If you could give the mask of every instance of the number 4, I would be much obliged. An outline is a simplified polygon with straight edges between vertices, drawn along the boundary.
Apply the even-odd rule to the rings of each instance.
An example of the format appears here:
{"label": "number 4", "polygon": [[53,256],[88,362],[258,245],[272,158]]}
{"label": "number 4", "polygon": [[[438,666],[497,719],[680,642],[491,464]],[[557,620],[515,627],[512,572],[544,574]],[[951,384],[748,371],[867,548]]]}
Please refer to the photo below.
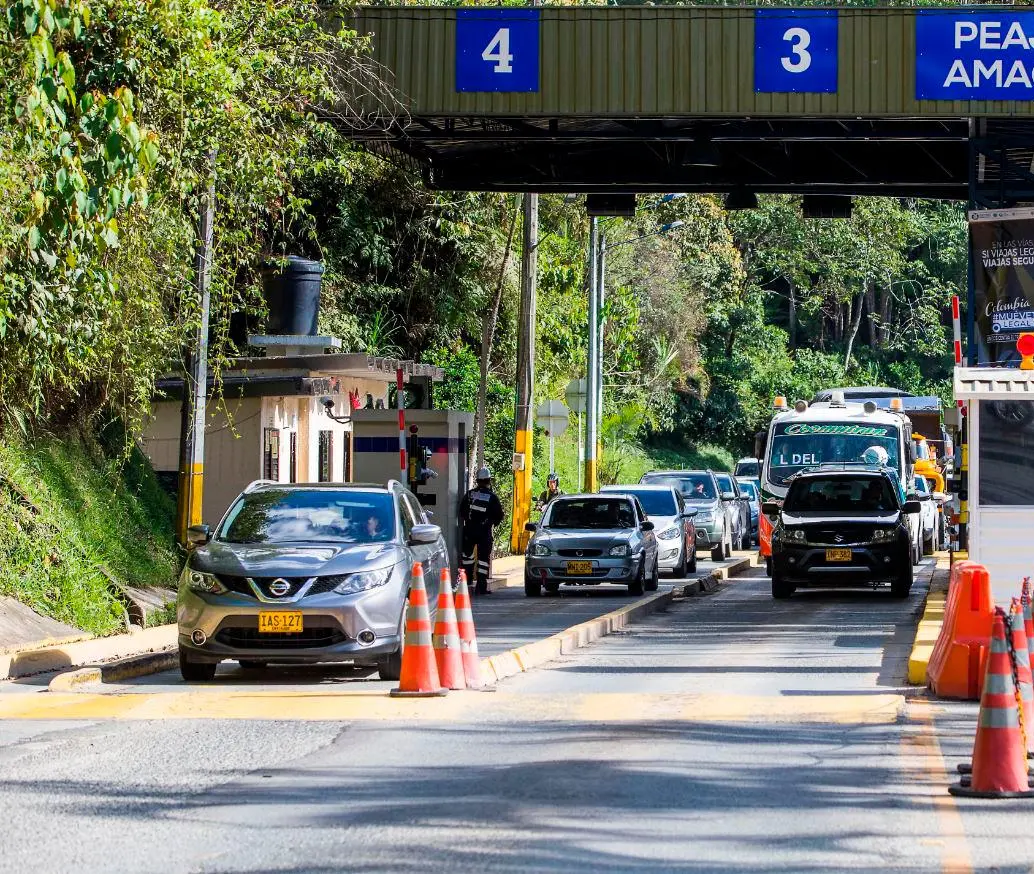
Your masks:
{"label": "number 4", "polygon": [[482,59],[489,62],[495,62],[494,73],[513,73],[512,61],[514,56],[509,51],[509,42],[510,32],[509,28],[500,28],[482,53]]}

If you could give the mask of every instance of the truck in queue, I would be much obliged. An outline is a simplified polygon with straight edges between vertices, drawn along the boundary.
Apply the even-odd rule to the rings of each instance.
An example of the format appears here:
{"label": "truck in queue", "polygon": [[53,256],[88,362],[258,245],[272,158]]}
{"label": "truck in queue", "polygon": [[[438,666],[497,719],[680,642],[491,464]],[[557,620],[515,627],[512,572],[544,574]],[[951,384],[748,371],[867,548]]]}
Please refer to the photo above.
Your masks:
{"label": "truck in queue", "polygon": [[[811,403],[799,400],[790,408],[785,397],[775,397],[773,417],[767,429],[756,436],[755,453],[760,462],[760,483],[763,502],[781,503],[786,498],[791,478],[802,471],[830,464],[863,465],[875,458],[895,476],[904,503],[906,487],[914,475],[915,447],[911,422],[901,409],[900,399],[890,398],[889,409],[881,409],[871,400],[861,403],[848,402],[841,392],[833,391],[828,400]],[[772,571],[772,520],[762,514],[759,523],[759,545],[769,576]],[[921,558],[922,544],[912,547],[914,563]],[[910,521],[910,529],[920,531],[921,524],[918,518]]]}

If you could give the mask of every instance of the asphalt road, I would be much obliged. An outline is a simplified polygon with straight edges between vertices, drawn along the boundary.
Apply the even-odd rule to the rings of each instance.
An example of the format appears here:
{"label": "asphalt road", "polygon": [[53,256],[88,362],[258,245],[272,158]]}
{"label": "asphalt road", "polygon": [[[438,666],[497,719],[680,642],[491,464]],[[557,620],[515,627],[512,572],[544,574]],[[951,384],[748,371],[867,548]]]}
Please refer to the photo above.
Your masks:
{"label": "asphalt road", "polygon": [[482,872],[1029,871],[1034,854],[1030,825],[1034,802],[957,802],[945,792],[955,760],[969,757],[976,707],[932,705],[902,686],[911,634],[922,602],[922,584],[905,603],[878,592],[800,594],[783,603],[769,598],[767,579],[757,573],[731,582],[713,595],[676,601],[669,610],[540,669],[502,682],[496,693],[453,693],[445,699],[398,701],[350,687],[317,695],[264,683],[244,695],[215,686],[183,697],[193,709],[172,718],[163,703],[183,692],[157,685],[132,695],[39,695],[36,720],[16,719],[0,705],[1,871],[254,872]]}

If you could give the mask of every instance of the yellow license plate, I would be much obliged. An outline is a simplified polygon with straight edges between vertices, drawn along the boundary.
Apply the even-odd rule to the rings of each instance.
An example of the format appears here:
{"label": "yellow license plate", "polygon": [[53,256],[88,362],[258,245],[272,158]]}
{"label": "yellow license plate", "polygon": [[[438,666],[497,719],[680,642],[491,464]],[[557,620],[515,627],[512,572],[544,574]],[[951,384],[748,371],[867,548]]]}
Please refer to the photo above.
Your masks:
{"label": "yellow license plate", "polygon": [[566,563],[567,573],[573,575],[590,575],[593,571],[593,562],[589,561],[570,561]]}
{"label": "yellow license plate", "polygon": [[825,554],[827,562],[848,562],[852,560],[852,549],[837,548],[835,549],[827,549]]}
{"label": "yellow license plate", "polygon": [[303,615],[301,611],[293,612],[264,612],[259,614],[259,624],[258,629],[260,633],[295,633],[303,631]]}

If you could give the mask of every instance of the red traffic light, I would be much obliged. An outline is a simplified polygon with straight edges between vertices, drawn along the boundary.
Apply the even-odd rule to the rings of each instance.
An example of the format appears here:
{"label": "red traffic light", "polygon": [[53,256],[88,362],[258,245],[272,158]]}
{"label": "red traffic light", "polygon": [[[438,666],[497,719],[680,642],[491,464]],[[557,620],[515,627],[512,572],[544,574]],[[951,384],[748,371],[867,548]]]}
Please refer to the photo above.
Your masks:
{"label": "red traffic light", "polygon": [[1025,332],[1021,333],[1017,341],[1017,349],[1022,356],[1034,356],[1034,333]]}

